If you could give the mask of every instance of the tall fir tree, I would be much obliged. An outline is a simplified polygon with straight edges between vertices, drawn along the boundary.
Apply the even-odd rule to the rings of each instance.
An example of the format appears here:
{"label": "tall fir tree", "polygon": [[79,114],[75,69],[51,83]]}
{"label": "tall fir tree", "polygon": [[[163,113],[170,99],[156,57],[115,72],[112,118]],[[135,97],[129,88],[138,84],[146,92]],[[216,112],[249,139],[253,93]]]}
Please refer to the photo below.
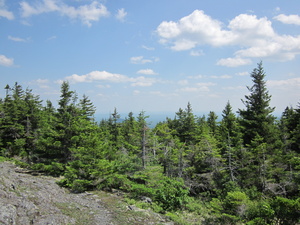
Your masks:
{"label": "tall fir tree", "polygon": [[273,131],[274,133],[274,126],[275,118],[272,114],[275,108],[270,107],[271,96],[267,90],[265,78],[266,76],[265,72],[263,68],[262,62],[260,62],[257,67],[252,71],[251,75],[253,83],[252,87],[247,87],[251,94],[245,96],[245,100],[242,100],[246,108],[238,110],[241,120],[240,122],[243,128],[243,135],[244,144],[247,145],[251,143],[255,139],[257,135],[263,138],[263,141],[267,143],[272,143],[274,140]]}

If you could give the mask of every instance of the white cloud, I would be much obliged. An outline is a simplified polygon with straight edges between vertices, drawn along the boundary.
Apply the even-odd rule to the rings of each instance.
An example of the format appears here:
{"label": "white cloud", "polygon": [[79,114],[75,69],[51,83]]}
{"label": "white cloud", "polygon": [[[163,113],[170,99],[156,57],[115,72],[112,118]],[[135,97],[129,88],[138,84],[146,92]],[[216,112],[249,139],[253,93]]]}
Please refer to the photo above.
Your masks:
{"label": "white cloud", "polygon": [[199,82],[201,83],[196,83],[197,86],[202,86],[200,87],[207,86],[215,86],[216,84],[217,83],[209,82]]}
{"label": "white cloud", "polygon": [[13,20],[14,18],[14,14],[12,12],[8,11],[6,7],[5,0],[0,0],[0,17],[3,17],[9,20]]}
{"label": "white cloud", "polygon": [[28,83],[31,85],[36,85],[41,89],[50,89],[49,83],[51,82],[47,79],[38,79],[30,82]]}
{"label": "white cloud", "polygon": [[[157,80],[153,78],[147,78],[143,76],[135,77],[130,77],[120,74],[111,73],[106,71],[93,71],[89,73],[84,75],[82,75],[74,74],[65,78],[65,80],[66,80],[72,83],[87,83],[99,81],[105,82],[118,83],[131,83],[131,86],[144,86],[142,87],[148,86],[152,86],[155,82],[156,84]],[[105,84],[102,84],[102,87],[111,87]],[[60,81],[57,81],[57,83],[62,83],[61,79]]]}
{"label": "white cloud", "polygon": [[99,81],[118,82],[126,82],[130,79],[128,77],[123,75],[119,74],[110,73],[105,71],[93,71],[89,73],[84,75],[80,75],[74,74],[70,76],[66,77],[66,81],[67,80],[73,83],[79,83],[88,82]]}
{"label": "white cloud", "polygon": [[207,76],[203,75],[199,74],[201,75],[189,76],[187,77],[190,79],[201,79],[206,77]]}
{"label": "white cloud", "polygon": [[[157,27],[156,32],[160,38],[159,42],[164,45],[168,45],[171,49],[176,51],[191,50],[191,55],[197,55],[194,49],[198,46],[207,45],[216,47],[225,46],[238,46],[240,49],[233,53],[234,57],[229,57],[218,61],[218,65],[234,67],[244,65],[252,64],[251,58],[268,58],[279,61],[293,60],[296,55],[300,54],[300,36],[282,35],[277,34],[273,29],[271,21],[265,17],[259,18],[255,15],[241,14],[231,20],[226,27],[219,21],[212,18],[200,10],[196,10],[189,15],[180,19],[179,21],[164,21]],[[277,17],[276,18],[295,24],[300,22],[300,17],[295,15]]]}
{"label": "white cloud", "polygon": [[209,82],[199,82],[201,83],[196,83],[195,86],[191,87],[192,86],[188,87],[184,87],[176,90],[178,91],[176,92],[209,92],[210,90],[210,88],[209,87],[217,85],[215,84],[217,83]]}
{"label": "white cloud", "polygon": [[246,86],[228,86],[226,87],[221,88],[224,90],[244,90],[245,89],[246,91]]}
{"label": "white cloud", "polygon": [[118,9],[118,11],[116,15],[117,20],[121,21],[122,22],[126,21],[125,20],[126,15],[127,17],[127,13],[124,8],[120,8],[122,9]]}
{"label": "white cloud", "polygon": [[4,9],[0,9],[0,17],[3,17],[9,20],[13,20],[14,18],[14,17],[13,13]]}
{"label": "white cloud", "polygon": [[137,70],[137,74],[152,75],[159,75],[151,69],[142,69],[138,71]]}
{"label": "white cloud", "polygon": [[229,79],[233,77],[229,75],[224,75],[218,76],[214,75],[209,77],[212,77],[210,78],[217,79]]}
{"label": "white cloud", "polygon": [[13,66],[14,64],[14,60],[13,58],[9,58],[4,55],[0,55],[0,65],[10,67],[8,66]]}
{"label": "white cloud", "polygon": [[247,71],[243,71],[245,72],[240,72],[236,73],[236,75],[241,76],[248,76],[249,74],[249,72]]}
{"label": "white cloud", "polygon": [[187,80],[179,80],[177,83],[182,86],[188,85],[189,83],[189,81]]}
{"label": "white cloud", "polygon": [[21,14],[23,18],[27,18],[34,15],[38,15],[43,13],[56,12],[60,13],[61,15],[69,17],[71,19],[78,19],[82,21],[82,23],[90,27],[92,25],[91,22],[99,21],[100,18],[108,16],[110,14],[104,5],[94,0],[90,5],[82,5],[76,8],[72,6],[66,4],[61,1],[51,0],[44,0],[41,2],[39,2],[31,6],[28,2],[24,1],[20,3],[21,9]]}
{"label": "white cloud", "polygon": [[203,56],[204,54],[205,53],[201,50],[192,50],[190,53],[191,56]]}
{"label": "white cloud", "polygon": [[142,49],[143,48],[147,50],[152,51],[154,50],[154,47],[147,47],[149,46],[142,45]]}
{"label": "white cloud", "polygon": [[160,91],[150,91],[152,92],[148,92],[152,95],[158,96],[161,97],[165,97],[163,98],[168,97],[176,97],[179,95],[176,93],[164,93]]}
{"label": "white cloud", "polygon": [[285,24],[289,24],[300,25],[300,16],[298,15],[287,15],[281,14],[272,18],[276,20],[277,20]]}
{"label": "white cloud", "polygon": [[238,58],[228,58],[220,59],[217,63],[217,65],[231,67],[236,67],[240,66],[247,65],[251,64],[253,62],[249,59],[247,59],[236,57]]}
{"label": "white cloud", "polygon": [[144,59],[144,57],[142,56],[135,56],[137,57],[132,57],[130,58],[130,62],[134,64],[139,64],[152,63],[153,61],[149,59]]}
{"label": "white cloud", "polygon": [[286,90],[293,88],[300,88],[300,77],[296,77],[298,78],[293,78],[285,80],[269,80],[267,81],[267,85],[270,87],[275,87],[281,89],[288,89]]}
{"label": "white cloud", "polygon": [[102,84],[96,86],[99,88],[110,88],[111,86],[107,84],[105,85],[100,85]]}
{"label": "white cloud", "polygon": [[156,84],[157,80],[152,78],[148,78],[142,76],[135,78],[131,78],[131,82],[132,82],[131,86],[135,87],[138,86],[145,87],[152,86],[155,82]]}
{"label": "white cloud", "polygon": [[161,38],[171,43],[171,48],[174,50],[187,50],[192,48],[198,45],[202,45],[207,44],[215,46],[220,46],[225,45],[231,42],[235,37],[233,33],[229,31],[222,29],[222,23],[218,21],[213,19],[200,10],[196,10],[188,16],[182,18],[177,22],[172,21],[168,22],[164,21],[158,27],[156,31]]}
{"label": "white cloud", "polygon": [[8,36],[8,39],[16,42],[27,42],[27,40],[22,38],[10,36]]}

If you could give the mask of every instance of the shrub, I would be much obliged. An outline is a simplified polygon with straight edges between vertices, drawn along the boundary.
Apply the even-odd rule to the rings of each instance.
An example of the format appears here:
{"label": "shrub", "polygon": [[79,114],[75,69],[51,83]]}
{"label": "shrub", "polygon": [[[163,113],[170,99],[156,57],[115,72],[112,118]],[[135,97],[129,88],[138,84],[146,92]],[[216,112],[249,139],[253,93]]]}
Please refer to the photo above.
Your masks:
{"label": "shrub", "polygon": [[277,221],[278,221],[278,224],[287,225],[291,225],[296,224],[300,222],[300,198],[296,199],[296,200],[284,198],[282,197],[276,197],[271,203],[271,205],[275,212],[275,216]]}
{"label": "shrub", "polygon": [[183,181],[181,180],[176,180],[168,177],[164,177],[160,182],[155,193],[155,199],[164,210],[166,210],[170,211],[182,208],[183,205],[187,202],[189,190],[185,187]]}
{"label": "shrub", "polygon": [[85,180],[75,179],[77,180],[74,180],[71,186],[71,188],[72,192],[79,193],[83,192],[90,189],[92,185],[91,181]]}

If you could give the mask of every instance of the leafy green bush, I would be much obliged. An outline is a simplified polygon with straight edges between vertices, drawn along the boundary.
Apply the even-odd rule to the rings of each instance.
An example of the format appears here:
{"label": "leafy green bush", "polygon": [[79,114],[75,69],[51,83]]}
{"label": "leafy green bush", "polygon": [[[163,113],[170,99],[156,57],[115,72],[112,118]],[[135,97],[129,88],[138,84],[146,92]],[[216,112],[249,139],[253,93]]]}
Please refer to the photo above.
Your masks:
{"label": "leafy green bush", "polygon": [[272,224],[273,219],[274,217],[274,213],[275,213],[270,204],[268,201],[264,200],[265,201],[252,201],[248,206],[248,210],[247,208],[246,215],[247,221],[250,221],[246,224],[256,224],[263,225]]}
{"label": "leafy green bush", "polygon": [[104,178],[103,179],[97,186],[97,189],[121,189],[125,191],[128,191],[130,188],[131,184],[127,177],[127,175],[125,175],[114,173],[116,174],[112,174]]}
{"label": "leafy green bush", "polygon": [[162,208],[169,211],[180,209],[186,203],[187,203],[189,191],[184,185],[184,182],[181,180],[176,180],[168,177],[164,177],[159,183],[155,193],[155,199]]}
{"label": "leafy green bush", "polygon": [[72,192],[79,193],[83,192],[90,189],[92,185],[92,182],[87,180],[83,180],[78,179],[74,180],[71,186],[71,188]]}
{"label": "leafy green bush", "polygon": [[8,158],[0,156],[0,162],[3,162],[8,160]]}
{"label": "leafy green bush", "polygon": [[33,170],[45,173],[52,176],[59,176],[63,174],[65,170],[65,168],[63,164],[62,163],[52,162],[48,165],[43,163],[39,163],[33,164],[30,168]]}
{"label": "leafy green bush", "polygon": [[300,221],[300,198],[298,198],[294,200],[281,197],[276,197],[271,203],[271,205],[275,212],[275,216],[278,223],[279,225],[279,223],[283,225],[289,225],[298,224]]}

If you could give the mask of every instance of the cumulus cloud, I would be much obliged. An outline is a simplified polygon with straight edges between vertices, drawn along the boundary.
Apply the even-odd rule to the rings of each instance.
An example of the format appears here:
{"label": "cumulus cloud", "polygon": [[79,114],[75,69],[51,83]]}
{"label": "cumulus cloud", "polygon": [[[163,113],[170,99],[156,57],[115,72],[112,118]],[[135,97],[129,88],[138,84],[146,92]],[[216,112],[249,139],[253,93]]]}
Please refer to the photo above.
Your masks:
{"label": "cumulus cloud", "polygon": [[185,87],[178,89],[177,88],[177,92],[209,92],[210,90],[210,88],[209,87],[217,85],[215,84],[217,83],[209,82],[199,82],[201,83],[196,83],[196,85],[194,86]]}
{"label": "cumulus cloud", "polygon": [[135,87],[138,86],[143,87],[147,87],[152,86],[155,82],[156,84],[157,80],[152,78],[148,78],[142,76],[135,78],[131,79],[132,83],[131,86]]}
{"label": "cumulus cloud", "polygon": [[13,20],[14,19],[14,15],[11,11],[7,10],[6,3],[5,5],[5,0],[0,0],[0,17],[3,17],[9,20]]}
{"label": "cumulus cloud", "polygon": [[80,83],[87,82],[100,81],[119,82],[125,82],[129,80],[129,78],[128,77],[124,75],[111,73],[104,71],[93,71],[89,73],[84,75],[80,75],[74,74],[70,76],[66,77],[66,81],[67,80],[73,83]]}
{"label": "cumulus cloud", "polygon": [[281,89],[299,88],[300,88],[300,77],[296,77],[298,78],[294,78],[283,80],[269,80],[267,81],[267,85],[270,87],[275,87]]}
{"label": "cumulus cloud", "polygon": [[282,14],[278,15],[272,18],[279,21],[285,24],[289,24],[300,25],[300,16],[298,15],[286,15]]}
{"label": "cumulus cloud", "polygon": [[9,58],[4,55],[0,55],[0,65],[9,67],[14,65],[14,60],[13,58]]}
{"label": "cumulus cloud", "polygon": [[[300,36],[282,35],[277,34],[273,29],[271,21],[265,17],[259,18],[255,15],[241,14],[232,19],[226,26],[221,22],[210,17],[200,10],[196,10],[189,15],[180,19],[179,21],[164,21],[157,27],[156,32],[160,38],[159,43],[169,46],[169,48],[175,51],[191,50],[191,54],[197,46],[206,45],[215,47],[228,46],[238,46],[240,49],[233,53],[234,57],[230,57],[218,60],[217,65],[233,67],[245,65],[252,63],[251,58],[269,58],[281,61],[285,61],[294,59],[296,55],[300,54]],[[280,16],[274,17],[283,21],[296,24],[299,16],[292,15],[292,16]]]}
{"label": "cumulus cloud", "polygon": [[217,65],[231,67],[235,67],[239,66],[248,65],[252,63],[253,62],[249,59],[241,58],[237,57],[235,58],[228,58],[220,59],[217,63]]}
{"label": "cumulus cloud", "polygon": [[77,19],[81,20],[84,25],[91,26],[91,22],[99,21],[100,18],[108,16],[110,14],[105,6],[99,2],[95,1],[88,5],[82,5],[76,8],[68,5],[60,1],[52,0],[44,0],[41,2],[37,2],[33,5],[29,4],[28,2],[24,1],[20,3],[21,9],[21,15],[24,19],[30,17],[34,15],[38,15],[43,13],[56,12],[60,13],[61,15],[69,17],[71,19]]}
{"label": "cumulus cloud", "polygon": [[144,57],[142,56],[135,56],[137,57],[132,57],[130,58],[130,62],[134,64],[140,64],[151,63],[154,61],[150,59],[144,59]]}
{"label": "cumulus cloud", "polygon": [[126,21],[125,20],[126,15],[127,17],[127,13],[124,8],[120,8],[122,9],[118,9],[117,14],[115,15],[117,20],[121,21],[122,22]]}
{"label": "cumulus cloud", "polygon": [[151,69],[142,69],[138,71],[137,70],[137,74],[152,75],[156,75],[158,74]]}
{"label": "cumulus cloud", "polygon": [[[101,81],[101,82],[120,83],[130,83],[131,86],[140,86],[144,87],[147,86],[151,86],[155,83],[159,81],[158,80],[153,78],[147,78],[143,76],[135,77],[130,77],[120,74],[112,73],[105,71],[93,71],[89,73],[82,75],[74,74],[70,76],[68,76],[64,79],[72,83],[87,83]],[[58,83],[62,83],[61,79]]]}

